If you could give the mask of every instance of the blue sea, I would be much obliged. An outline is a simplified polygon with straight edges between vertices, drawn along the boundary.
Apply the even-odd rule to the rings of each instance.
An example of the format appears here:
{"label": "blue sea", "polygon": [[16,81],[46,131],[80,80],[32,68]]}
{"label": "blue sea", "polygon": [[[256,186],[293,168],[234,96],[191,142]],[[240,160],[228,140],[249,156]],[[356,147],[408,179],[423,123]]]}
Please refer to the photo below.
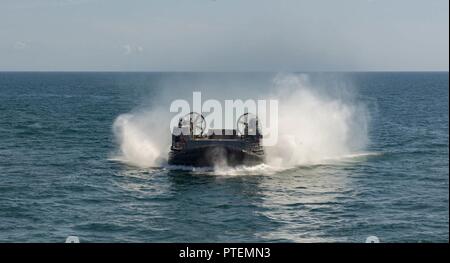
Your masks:
{"label": "blue sea", "polygon": [[[184,96],[198,88],[207,91],[209,87],[230,87],[223,93],[232,92],[258,95],[264,89],[269,89],[277,73],[88,73],[2,72],[0,76],[0,242],[64,242],[68,235],[78,236],[81,242],[364,242],[368,236],[377,236],[381,242],[449,242],[449,72],[308,73],[314,86],[329,87],[331,96],[337,98],[351,92],[351,100],[367,110],[367,141],[362,152],[344,160],[309,164],[300,164],[270,172],[255,170],[226,173],[190,168],[176,169],[166,166],[144,167],[113,158],[120,148],[113,126],[119,116],[145,108],[166,107],[163,93]],[[158,135],[149,132],[149,136],[159,141]]]}

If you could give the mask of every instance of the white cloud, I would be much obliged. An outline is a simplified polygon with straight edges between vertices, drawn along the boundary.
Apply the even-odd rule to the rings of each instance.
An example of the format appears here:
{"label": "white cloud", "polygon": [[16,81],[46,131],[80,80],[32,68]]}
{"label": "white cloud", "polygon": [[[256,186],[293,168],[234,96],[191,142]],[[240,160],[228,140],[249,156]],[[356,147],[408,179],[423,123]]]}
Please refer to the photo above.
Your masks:
{"label": "white cloud", "polygon": [[14,43],[13,48],[16,50],[22,50],[26,48],[27,48],[27,43],[22,41],[18,41]]}
{"label": "white cloud", "polygon": [[129,44],[125,44],[124,46],[123,44],[124,53],[125,55],[129,55],[133,53],[140,53],[144,51],[144,48],[141,46],[137,46]]}
{"label": "white cloud", "polygon": [[132,51],[131,45],[127,44],[122,47],[125,49],[125,53],[123,54],[127,55],[131,53]]}

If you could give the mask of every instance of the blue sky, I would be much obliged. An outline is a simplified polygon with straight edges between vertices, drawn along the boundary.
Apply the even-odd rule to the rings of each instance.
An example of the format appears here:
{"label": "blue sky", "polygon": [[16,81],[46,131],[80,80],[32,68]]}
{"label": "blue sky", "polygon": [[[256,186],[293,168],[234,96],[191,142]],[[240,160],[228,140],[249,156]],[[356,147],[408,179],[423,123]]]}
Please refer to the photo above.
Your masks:
{"label": "blue sky", "polygon": [[449,71],[449,0],[317,0],[313,1],[291,0],[272,1],[266,0],[167,0],[163,1],[137,0],[0,0],[0,70],[13,70],[136,71],[293,71],[440,70]]}

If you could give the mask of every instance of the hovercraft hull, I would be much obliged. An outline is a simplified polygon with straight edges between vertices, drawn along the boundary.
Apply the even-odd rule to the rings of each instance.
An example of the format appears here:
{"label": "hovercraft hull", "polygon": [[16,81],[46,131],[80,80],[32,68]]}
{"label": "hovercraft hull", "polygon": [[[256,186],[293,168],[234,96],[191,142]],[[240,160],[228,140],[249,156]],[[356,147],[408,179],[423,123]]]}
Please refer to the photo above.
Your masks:
{"label": "hovercraft hull", "polygon": [[263,152],[245,151],[247,150],[242,149],[220,146],[206,146],[202,147],[197,147],[193,149],[173,150],[170,152],[169,161],[169,165],[177,165],[201,167],[229,166],[233,167],[235,166],[246,165],[250,166],[260,164],[264,162],[264,156]]}

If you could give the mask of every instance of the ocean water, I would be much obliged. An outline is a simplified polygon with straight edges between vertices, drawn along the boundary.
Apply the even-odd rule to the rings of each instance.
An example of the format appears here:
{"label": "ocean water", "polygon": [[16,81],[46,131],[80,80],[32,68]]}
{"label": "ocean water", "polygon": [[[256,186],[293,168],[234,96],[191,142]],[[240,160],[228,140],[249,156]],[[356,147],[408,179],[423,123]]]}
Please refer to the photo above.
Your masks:
{"label": "ocean water", "polygon": [[[276,74],[262,73],[0,73],[0,242],[63,242],[68,235],[77,235],[81,242],[364,242],[366,237],[375,235],[383,242],[449,242],[449,86],[448,73],[381,73],[310,73],[314,86],[329,87],[328,95],[337,99],[351,92],[352,101],[367,110],[367,131],[356,131],[368,137],[363,148],[334,160],[314,163],[299,163],[282,169],[265,166],[217,170],[168,167],[164,165],[145,167],[115,158],[121,147],[112,126],[120,115],[162,105],[168,95],[184,96],[199,88],[208,91],[208,86],[231,87],[227,92],[238,94],[245,89],[246,95],[258,94],[271,85]],[[147,136],[158,141],[163,139],[149,130]]]}

